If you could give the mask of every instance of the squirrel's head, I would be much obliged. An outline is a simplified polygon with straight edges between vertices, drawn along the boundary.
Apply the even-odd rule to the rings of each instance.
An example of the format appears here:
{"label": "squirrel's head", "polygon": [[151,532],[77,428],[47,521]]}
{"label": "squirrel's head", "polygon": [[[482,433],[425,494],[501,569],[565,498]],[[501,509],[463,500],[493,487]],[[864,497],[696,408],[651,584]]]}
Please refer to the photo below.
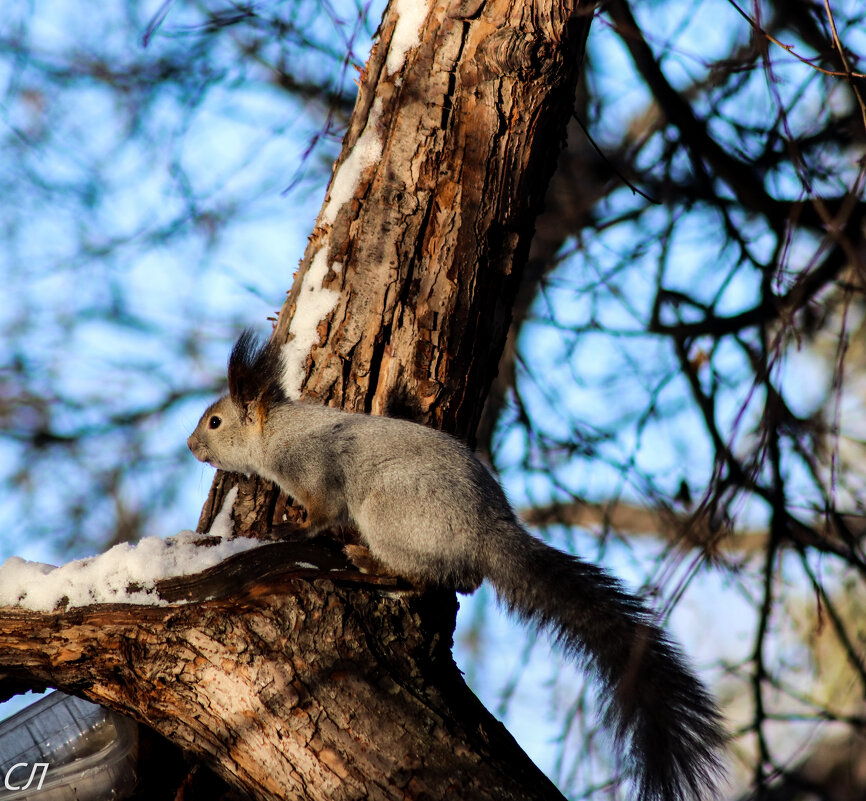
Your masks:
{"label": "squirrel's head", "polygon": [[204,413],[194,431],[188,439],[188,446],[196,458],[223,470],[246,473],[256,472],[263,426],[272,407],[286,400],[280,384],[281,361],[278,346],[269,342],[261,345],[250,330],[245,330],[238,339],[231,353],[228,366],[229,394],[210,406]]}
{"label": "squirrel's head", "polygon": [[254,473],[250,449],[258,433],[255,426],[248,423],[238,410],[228,394],[210,406],[204,413],[195,429],[186,442],[196,459],[223,470],[244,473]]}

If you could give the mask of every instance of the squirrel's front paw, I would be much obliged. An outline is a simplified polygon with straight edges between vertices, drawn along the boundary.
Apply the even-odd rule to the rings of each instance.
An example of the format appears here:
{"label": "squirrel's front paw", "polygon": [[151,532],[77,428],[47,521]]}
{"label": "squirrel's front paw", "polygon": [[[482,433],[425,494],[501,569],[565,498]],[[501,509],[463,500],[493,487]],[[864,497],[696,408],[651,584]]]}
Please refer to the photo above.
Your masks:
{"label": "squirrel's front paw", "polygon": [[382,575],[390,575],[390,572],[385,568],[383,564],[374,557],[368,548],[362,545],[354,544],[345,544],[342,549],[345,554],[362,573]]}

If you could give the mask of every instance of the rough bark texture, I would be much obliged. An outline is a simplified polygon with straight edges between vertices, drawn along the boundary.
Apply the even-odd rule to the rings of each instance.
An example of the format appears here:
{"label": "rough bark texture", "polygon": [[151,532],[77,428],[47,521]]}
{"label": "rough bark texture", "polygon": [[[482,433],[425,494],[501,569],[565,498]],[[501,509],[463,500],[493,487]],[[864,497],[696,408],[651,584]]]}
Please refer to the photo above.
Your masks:
{"label": "rough bark texture", "polygon": [[[391,75],[386,64],[397,19],[389,7],[361,83],[356,109],[332,183],[360,139],[375,137],[381,155],[363,170],[346,203],[324,207],[273,335],[285,342],[309,272],[318,254],[329,266],[323,285],[340,296],[318,327],[319,342],[305,363],[304,396],[358,411],[404,415],[471,439],[503,345],[534,221],[566,129],[591,11],[570,0],[465,0],[430,7],[418,45]],[[363,798],[557,798],[559,794],[466,688],[449,655],[455,608],[453,593],[417,594],[393,588],[385,578],[360,584],[357,572],[324,564],[307,553],[295,559],[324,569],[281,575],[248,564],[216,592],[219,599],[166,608],[92,608],[42,615],[7,609],[0,614],[0,667],[14,677],[61,687],[127,712],[210,762],[226,780],[260,798],[358,799]],[[237,532],[273,539],[293,514],[265,481],[244,478],[233,514]],[[237,477],[218,475],[199,524],[205,530]],[[189,587],[163,587],[166,598],[212,597],[215,590]],[[334,584],[334,575],[356,584]],[[272,564],[291,561],[284,552]]]}
{"label": "rough bark texture", "polygon": [[341,293],[337,306],[321,327],[323,337],[308,366],[307,395],[349,409],[379,413],[398,408],[405,414],[468,439],[472,437],[503,345],[521,267],[529,248],[536,214],[560,149],[573,103],[575,82],[590,17],[577,14],[577,3],[509,1],[436,5],[423,27],[422,42],[401,71],[388,76],[385,64],[395,20],[386,13],[379,43],[368,61],[351,126],[336,171],[371,120],[381,128],[382,158],[364,173],[351,201],[340,208],[332,225],[317,223],[297,278],[279,318],[275,336],[285,339],[301,289],[301,282],[318,250],[328,247],[328,260],[344,267],[325,284]]}
{"label": "rough bark texture", "polygon": [[[282,543],[232,557],[200,579],[167,582],[162,595],[196,597],[221,587],[228,595],[202,602],[165,607],[97,606],[47,614],[7,609],[0,614],[0,648],[4,670],[28,677],[33,685],[58,686],[135,717],[207,761],[229,782],[263,799],[403,799],[407,798],[546,799],[561,797],[467,689],[449,654],[456,607],[453,593],[373,592],[382,583],[346,567],[344,558],[324,543]],[[267,573],[265,578],[238,580],[248,572]],[[314,579],[326,570],[332,578]]]}

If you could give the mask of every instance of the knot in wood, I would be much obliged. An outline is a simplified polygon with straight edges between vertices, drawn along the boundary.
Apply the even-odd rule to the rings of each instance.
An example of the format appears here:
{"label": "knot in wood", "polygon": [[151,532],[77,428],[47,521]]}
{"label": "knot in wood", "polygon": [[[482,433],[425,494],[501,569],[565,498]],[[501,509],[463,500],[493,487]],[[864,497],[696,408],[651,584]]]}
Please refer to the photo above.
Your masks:
{"label": "knot in wood", "polygon": [[503,28],[496,31],[482,41],[476,52],[476,65],[483,80],[490,80],[504,76],[515,76],[521,80],[528,81],[543,77],[555,67],[555,52],[548,40],[542,36],[522,32],[509,28]]}

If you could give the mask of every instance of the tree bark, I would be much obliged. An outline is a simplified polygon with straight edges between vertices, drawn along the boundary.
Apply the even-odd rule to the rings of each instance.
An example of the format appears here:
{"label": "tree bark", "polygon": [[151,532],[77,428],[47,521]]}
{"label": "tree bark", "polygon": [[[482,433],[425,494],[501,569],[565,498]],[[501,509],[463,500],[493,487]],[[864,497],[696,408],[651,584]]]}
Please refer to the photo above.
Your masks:
{"label": "tree bark", "polygon": [[[424,24],[422,41],[399,73],[388,75],[387,58],[395,21],[391,8],[380,27],[380,40],[367,63],[354,114],[335,173],[337,182],[352,149],[374,124],[381,139],[381,158],[365,170],[350,199],[339,207],[330,225],[321,213],[295,282],[279,318],[275,336],[285,341],[311,264],[322,250],[343,269],[327,277],[325,286],[340,293],[334,310],[322,324],[322,339],[307,362],[306,396],[355,410],[382,413],[397,406],[404,414],[471,439],[507,332],[512,305],[542,199],[563,142],[592,9],[581,15],[576,2],[524,2],[512,0],[485,3],[466,1],[433,8]],[[333,198],[333,182],[322,212]]]}
{"label": "tree bark", "polygon": [[[509,316],[537,213],[564,136],[592,11],[573,0],[464,0],[428,7],[418,43],[410,48],[398,12],[406,2],[390,4],[361,81],[356,108],[322,210],[273,335],[295,349],[303,397],[358,411],[405,416],[472,439],[508,328]],[[165,598],[188,600],[168,607],[95,607],[44,614],[0,609],[0,667],[14,677],[63,688],[130,714],[203,758],[232,784],[261,799],[444,798],[559,798],[559,794],[466,688],[449,654],[456,606],[453,592],[416,593],[382,577],[363,577],[323,546],[296,543],[251,566],[243,553],[217,591],[208,581],[161,589]],[[292,512],[267,482],[243,478],[233,512],[236,533],[275,539]],[[206,530],[237,476],[217,476],[199,526]],[[298,323],[314,301],[323,305],[311,331]]]}
{"label": "tree bark", "polygon": [[[129,714],[206,760],[227,781],[261,799],[403,799],[407,797],[510,798],[562,798],[465,686],[449,652],[456,608],[453,593],[375,592],[381,583],[352,569],[325,544],[283,543],[237,555],[200,578],[168,581],[160,589],[164,597],[207,597],[219,586],[229,593],[205,601],[165,607],[102,605],[46,614],[6,609],[0,615],[0,651],[5,669],[51,686],[57,686]],[[239,579],[249,572],[260,574],[256,579]]]}

